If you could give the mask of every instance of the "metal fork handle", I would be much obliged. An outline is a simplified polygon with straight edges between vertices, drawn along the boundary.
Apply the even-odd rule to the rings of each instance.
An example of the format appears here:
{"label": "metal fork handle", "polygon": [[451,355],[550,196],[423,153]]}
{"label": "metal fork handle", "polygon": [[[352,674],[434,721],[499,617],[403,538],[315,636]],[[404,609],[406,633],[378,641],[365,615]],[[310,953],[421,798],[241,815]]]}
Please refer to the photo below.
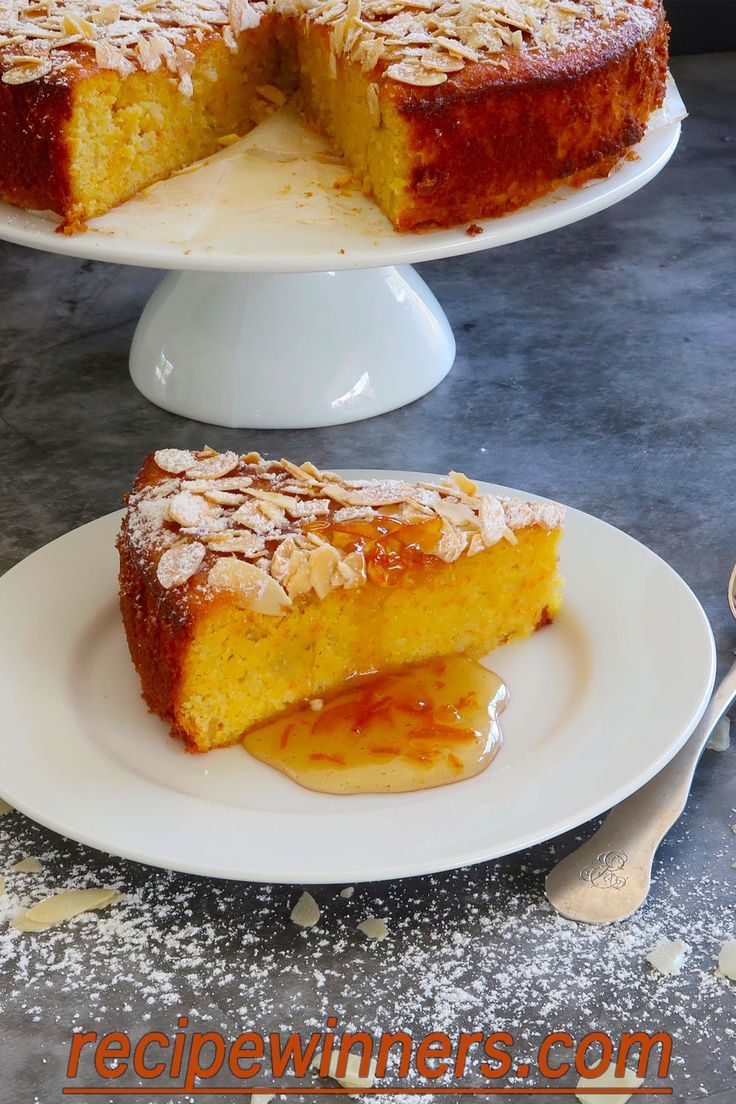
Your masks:
{"label": "metal fork handle", "polygon": [[663,770],[641,789],[613,808],[597,832],[585,843],[560,862],[547,877],[545,885],[547,896],[554,908],[564,917],[590,923],[608,923],[626,918],[642,904],[649,892],[653,859],[661,841],[683,812],[689,795],[696,766],[708,740],[717,724],[736,698],[736,662],[719,685],[694,732],[685,745]]}

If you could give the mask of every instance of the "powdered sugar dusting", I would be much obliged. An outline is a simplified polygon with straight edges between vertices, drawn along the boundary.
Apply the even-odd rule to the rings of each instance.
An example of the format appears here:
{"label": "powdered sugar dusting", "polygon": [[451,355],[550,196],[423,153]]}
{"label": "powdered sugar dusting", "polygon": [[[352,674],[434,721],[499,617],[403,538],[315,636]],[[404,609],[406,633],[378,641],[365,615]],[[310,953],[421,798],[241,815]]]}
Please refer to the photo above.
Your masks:
{"label": "powdered sugar dusting", "polygon": [[[687,831],[680,823],[660,857],[651,899],[630,921],[608,927],[581,926],[557,917],[543,898],[543,878],[563,850],[559,843],[467,870],[391,883],[357,886],[352,900],[342,897],[338,887],[309,887],[321,910],[319,927],[300,931],[288,919],[299,889],[223,882],[172,874],[105,857],[54,835],[15,813],[0,821],[0,869],[8,883],[0,902],[0,1008],[7,1040],[42,1031],[49,1064],[36,1067],[38,1100],[55,1100],[64,1074],[70,1030],[170,1030],[182,1013],[196,1030],[216,1029],[233,1036],[244,1030],[324,1030],[327,1015],[336,1015],[340,1030],[509,1030],[516,1036],[518,1056],[532,1060],[543,1034],[555,1028],[579,1036],[590,1030],[667,1030],[673,1033],[672,1083],[677,1104],[704,1094],[691,1072],[706,1054],[710,1092],[736,1082],[733,1057],[735,984],[716,974],[718,951],[734,931],[727,879],[735,847],[725,818],[720,843],[711,843],[706,862],[695,869],[685,860]],[[112,911],[78,917],[62,928],[29,937],[9,928],[7,921],[23,908],[59,889],[103,884],[115,887],[124,895]],[[693,947],[681,975],[655,976],[644,960],[649,949],[675,934]],[[387,916],[392,937],[384,942],[367,941],[355,926],[370,914]],[[17,855],[38,854],[44,863],[43,875],[12,875],[8,868]],[[399,1104],[417,1100],[402,1094]],[[574,1086],[574,1075],[560,1083]]]}

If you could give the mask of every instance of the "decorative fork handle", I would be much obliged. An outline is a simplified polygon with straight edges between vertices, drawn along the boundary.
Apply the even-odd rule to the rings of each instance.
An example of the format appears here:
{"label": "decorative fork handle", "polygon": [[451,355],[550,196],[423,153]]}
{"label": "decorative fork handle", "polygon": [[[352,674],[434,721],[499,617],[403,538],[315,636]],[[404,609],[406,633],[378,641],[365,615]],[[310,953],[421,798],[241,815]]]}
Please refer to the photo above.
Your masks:
{"label": "decorative fork handle", "polygon": [[689,795],[696,766],[708,740],[718,722],[736,698],[736,663],[734,663],[718,687],[694,732],[685,745],[663,770],[641,789],[613,808],[597,832],[585,843],[563,859],[548,875],[545,885],[547,896],[556,911],[568,918],[589,923],[607,923],[627,918],[643,903],[649,892],[653,859],[661,841],[683,811]]}

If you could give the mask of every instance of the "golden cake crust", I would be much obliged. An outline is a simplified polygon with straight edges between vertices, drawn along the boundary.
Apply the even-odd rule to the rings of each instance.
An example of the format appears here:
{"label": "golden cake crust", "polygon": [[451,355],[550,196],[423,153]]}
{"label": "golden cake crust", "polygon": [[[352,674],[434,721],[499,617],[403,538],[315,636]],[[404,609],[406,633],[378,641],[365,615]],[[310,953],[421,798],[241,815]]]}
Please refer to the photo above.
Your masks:
{"label": "golden cake crust", "polygon": [[[74,184],[73,124],[85,85],[108,93],[137,78],[145,101],[147,85],[139,78],[168,82],[185,96],[197,98],[191,75],[218,44],[230,51],[274,39],[289,54],[294,24],[302,28],[304,42],[317,44],[321,63],[339,86],[348,68],[356,66],[379,133],[390,113],[404,128],[397,141],[407,160],[390,196],[384,196],[375,171],[354,165],[399,230],[450,224],[502,214],[525,204],[564,181],[575,183],[609,171],[626,149],[640,140],[651,112],[663,101],[667,60],[667,26],[660,0],[503,0],[500,23],[485,0],[472,0],[478,9],[468,27],[453,0],[429,0],[403,8],[401,0],[274,1],[206,0],[198,16],[187,0],[124,0],[122,5],[83,0],[77,6],[56,0],[25,6],[10,0],[10,16],[0,13],[0,197],[21,206],[52,210],[63,216],[65,229],[78,229],[86,218],[178,167],[171,159],[97,204]],[[307,111],[345,148],[344,137],[303,82]],[[202,156],[217,149],[217,135],[189,146],[191,156]],[[292,90],[291,57],[282,83],[276,60],[266,78]],[[35,21],[41,23],[44,37],[33,39]],[[237,117],[240,133],[254,121]]]}

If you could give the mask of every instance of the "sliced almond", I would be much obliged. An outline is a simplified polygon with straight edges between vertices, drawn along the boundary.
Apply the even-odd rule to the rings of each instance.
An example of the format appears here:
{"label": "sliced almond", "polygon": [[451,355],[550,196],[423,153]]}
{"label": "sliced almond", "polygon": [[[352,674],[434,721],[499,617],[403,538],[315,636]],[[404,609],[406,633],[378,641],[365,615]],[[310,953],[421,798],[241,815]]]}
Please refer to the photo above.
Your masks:
{"label": "sliced almond", "polygon": [[250,558],[255,558],[264,554],[266,546],[263,538],[253,533],[240,531],[236,532],[231,530],[210,535],[206,538],[207,546],[213,551],[219,554],[240,554]]}
{"label": "sliced almond", "polygon": [[455,486],[464,494],[472,497],[476,495],[478,490],[477,484],[462,473],[454,471],[450,471],[447,477],[441,481],[443,485]]}
{"label": "sliced almond", "polygon": [[157,567],[157,579],[165,589],[170,589],[184,584],[199,570],[206,552],[204,545],[195,541],[190,542],[181,542],[164,552],[159,560]]}
{"label": "sliced almond", "polygon": [[357,930],[361,931],[368,939],[375,941],[382,941],[388,937],[388,928],[384,918],[370,917],[357,925]]}
{"label": "sliced almond", "polygon": [[316,901],[310,893],[304,891],[297,901],[290,914],[290,920],[299,927],[306,928],[314,926],[318,921],[320,917],[320,909]]}
{"label": "sliced almond", "polygon": [[485,546],[489,547],[497,543],[504,535],[507,528],[504,510],[500,500],[490,495],[480,495],[479,500],[479,517],[481,537]]}
{"label": "sliced almond", "polygon": [[39,859],[33,856],[29,856],[14,864],[11,868],[12,871],[18,873],[39,873],[42,869],[42,865]]}
{"label": "sliced almond", "polygon": [[173,496],[169,501],[168,508],[168,516],[170,520],[182,526],[193,528],[206,524],[217,512],[216,508],[200,495],[195,495],[187,491],[181,491]]}
{"label": "sliced almond", "polygon": [[3,83],[10,85],[20,85],[41,79],[51,71],[51,63],[47,60],[33,58],[29,59],[29,63],[20,64],[7,69],[2,74],[1,79]]}
{"label": "sliced almond", "polygon": [[423,87],[428,87],[442,84],[447,81],[447,73],[425,69],[422,64],[407,60],[403,60],[387,67],[386,75],[397,82],[412,86]]}
{"label": "sliced almond", "polygon": [[209,584],[216,589],[224,589],[230,591],[243,602],[245,607],[258,613],[270,616],[283,616],[291,606],[291,600],[287,593],[273,577],[260,568],[243,560],[228,557],[217,560],[209,572]]}
{"label": "sliced almond", "polygon": [[364,555],[362,551],[357,550],[350,553],[338,562],[337,566],[337,570],[343,580],[343,586],[347,589],[357,588],[365,584],[367,580],[367,575]]}
{"label": "sliced almond", "polygon": [[435,549],[435,555],[444,562],[450,563],[454,562],[462,556],[469,542],[469,535],[453,526],[451,522],[444,520],[442,534]]}
{"label": "sliced almond", "polygon": [[0,799],[0,817],[1,817],[15,811],[12,806],[2,799]]}
{"label": "sliced almond", "polygon": [[229,474],[240,462],[238,455],[233,452],[229,451],[222,453],[207,454],[204,458],[198,459],[185,471],[188,479],[218,479]]}
{"label": "sliced almond", "polygon": [[20,914],[12,921],[12,927],[23,932],[37,932],[60,924],[86,911],[101,909],[117,901],[121,895],[115,889],[103,887],[63,891],[46,898]]}
{"label": "sliced almond", "polygon": [[240,505],[247,499],[244,494],[235,492],[212,489],[203,492],[204,496],[208,501],[218,505],[227,506],[235,506]]}
{"label": "sliced almond", "polygon": [[342,581],[339,577],[335,579],[336,569],[340,561],[340,555],[337,549],[328,544],[323,544],[311,553],[309,564],[312,587],[321,600],[336,586],[342,585]]}

